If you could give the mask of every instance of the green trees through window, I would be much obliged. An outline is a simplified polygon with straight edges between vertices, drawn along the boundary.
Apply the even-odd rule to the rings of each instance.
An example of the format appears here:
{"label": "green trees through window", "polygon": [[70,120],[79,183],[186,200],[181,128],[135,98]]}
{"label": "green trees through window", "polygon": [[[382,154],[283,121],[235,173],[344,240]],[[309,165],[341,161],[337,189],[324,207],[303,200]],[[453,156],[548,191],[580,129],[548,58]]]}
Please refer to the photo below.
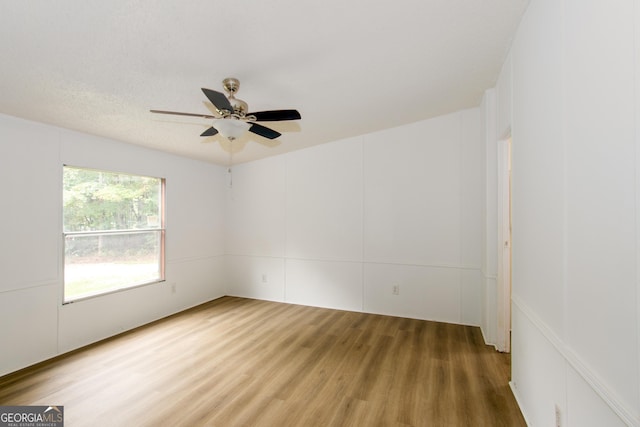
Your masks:
{"label": "green trees through window", "polygon": [[64,298],[65,302],[139,285],[164,280],[164,228],[163,211],[164,179],[158,178],[102,171],[65,166],[63,170],[63,217],[64,247]]}

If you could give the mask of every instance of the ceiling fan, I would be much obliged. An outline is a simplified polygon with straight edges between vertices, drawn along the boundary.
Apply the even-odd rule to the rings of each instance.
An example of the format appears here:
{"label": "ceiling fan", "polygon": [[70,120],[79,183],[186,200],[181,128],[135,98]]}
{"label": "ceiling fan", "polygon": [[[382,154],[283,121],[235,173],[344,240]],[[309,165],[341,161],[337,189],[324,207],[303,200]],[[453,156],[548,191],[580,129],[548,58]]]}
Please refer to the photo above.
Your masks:
{"label": "ceiling fan", "polygon": [[281,121],[301,119],[300,113],[295,109],[248,112],[248,103],[234,97],[240,86],[239,80],[235,78],[225,78],[222,83],[224,89],[228,95],[210,89],[202,88],[203,93],[214,106],[220,117],[204,114],[190,113],[156,110],[149,110],[154,113],[200,117],[214,120],[212,125],[199,136],[206,137],[218,134],[232,141],[238,138],[247,131],[251,132],[269,139],[274,139],[280,136],[279,132],[261,125],[255,122]]}

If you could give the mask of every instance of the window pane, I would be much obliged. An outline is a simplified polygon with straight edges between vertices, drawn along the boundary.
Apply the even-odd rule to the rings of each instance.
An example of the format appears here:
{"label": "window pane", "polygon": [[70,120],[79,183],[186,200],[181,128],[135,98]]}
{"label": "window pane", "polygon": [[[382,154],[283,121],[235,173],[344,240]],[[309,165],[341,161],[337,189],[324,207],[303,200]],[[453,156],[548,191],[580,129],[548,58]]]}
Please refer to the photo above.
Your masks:
{"label": "window pane", "polygon": [[161,247],[162,231],[148,231],[146,232],[120,233],[96,235],[69,235],[65,237],[65,263],[64,270],[65,292],[65,301],[72,300],[88,296],[161,280],[162,276]]}
{"label": "window pane", "polygon": [[63,230],[65,247],[64,254],[64,302],[135,286],[164,280],[164,179],[158,178],[63,166]]}
{"label": "window pane", "polygon": [[161,228],[161,179],[157,178],[108,172],[70,167],[65,167],[63,179],[64,185],[64,232],[137,229],[144,228]]}

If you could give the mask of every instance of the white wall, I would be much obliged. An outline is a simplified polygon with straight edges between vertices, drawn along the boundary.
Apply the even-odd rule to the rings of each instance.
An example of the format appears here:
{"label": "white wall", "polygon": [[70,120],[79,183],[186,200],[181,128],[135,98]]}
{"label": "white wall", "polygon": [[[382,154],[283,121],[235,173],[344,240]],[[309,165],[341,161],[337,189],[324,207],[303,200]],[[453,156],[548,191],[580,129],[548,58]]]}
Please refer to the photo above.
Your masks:
{"label": "white wall", "polygon": [[[306,149],[234,167],[227,208],[228,292],[235,295],[310,305],[476,325],[480,324],[482,304],[482,261],[485,146],[480,109],[473,109],[409,125]],[[400,295],[392,295],[393,284],[400,285]]]}
{"label": "white wall", "polygon": [[[2,208],[0,212],[0,333],[0,375],[7,373],[209,300],[225,294],[222,276],[224,246],[223,229],[225,191],[223,169],[212,165],[49,126],[0,115],[0,179],[3,183]],[[166,261],[166,283],[141,287],[62,306],[62,218],[62,164],[166,177],[167,212]],[[174,282],[177,292],[171,294],[170,285]]]}
{"label": "white wall", "polygon": [[[529,425],[555,425],[555,406],[559,408],[563,426],[640,425],[640,302],[638,242],[639,148],[638,116],[640,76],[638,72],[640,9],[634,0],[532,0],[512,45],[510,71],[500,78],[511,79],[511,100],[498,99],[498,128],[510,128],[513,136],[513,325],[512,386]],[[498,86],[508,91],[509,81],[499,81]],[[510,111],[504,102],[513,102]]]}

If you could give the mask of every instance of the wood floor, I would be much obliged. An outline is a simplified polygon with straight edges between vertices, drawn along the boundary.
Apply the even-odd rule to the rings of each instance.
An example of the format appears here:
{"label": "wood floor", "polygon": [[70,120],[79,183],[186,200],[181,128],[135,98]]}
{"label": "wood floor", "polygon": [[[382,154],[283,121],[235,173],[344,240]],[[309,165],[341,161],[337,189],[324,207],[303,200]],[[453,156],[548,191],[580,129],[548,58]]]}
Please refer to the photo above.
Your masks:
{"label": "wood floor", "polygon": [[525,426],[524,421],[508,386],[510,357],[485,346],[478,328],[441,323],[325,309],[230,297],[224,297],[174,316],[22,371],[0,378],[0,405],[64,405],[66,427],[83,426],[382,426]]}

